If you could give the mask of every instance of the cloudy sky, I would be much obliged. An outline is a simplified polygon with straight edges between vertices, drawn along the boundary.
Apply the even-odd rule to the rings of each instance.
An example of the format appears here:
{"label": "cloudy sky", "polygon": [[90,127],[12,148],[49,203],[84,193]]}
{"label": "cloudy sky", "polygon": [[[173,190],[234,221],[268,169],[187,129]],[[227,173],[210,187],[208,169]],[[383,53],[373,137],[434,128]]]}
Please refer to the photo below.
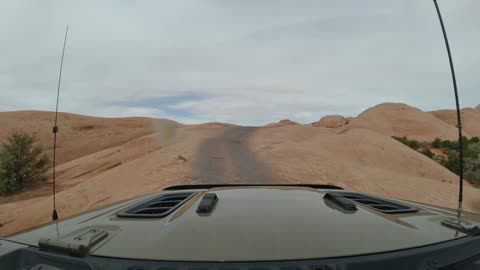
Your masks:
{"label": "cloudy sky", "polygon": [[[218,121],[252,125],[260,125],[286,118],[305,123],[315,121],[325,114],[355,115],[367,108],[382,102],[404,102],[422,109],[455,108],[446,52],[432,0],[271,1],[267,0],[115,1],[34,1],[1,0],[0,8],[0,111],[21,110],[54,110],[58,71],[65,28],[68,22],[70,26],[64,65],[60,103],[60,111],[107,117],[144,116],[168,118],[187,123]],[[480,0],[439,0],[447,28],[456,66],[462,106],[471,107],[480,103],[480,15]]]}

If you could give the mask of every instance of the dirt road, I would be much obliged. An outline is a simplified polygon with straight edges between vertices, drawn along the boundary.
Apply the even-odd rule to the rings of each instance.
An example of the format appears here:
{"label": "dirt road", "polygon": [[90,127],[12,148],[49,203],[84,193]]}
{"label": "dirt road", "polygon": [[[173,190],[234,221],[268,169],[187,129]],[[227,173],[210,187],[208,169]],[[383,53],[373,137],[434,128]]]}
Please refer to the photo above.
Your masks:
{"label": "dirt road", "polygon": [[264,163],[257,158],[255,154],[248,148],[248,138],[255,132],[257,128],[251,127],[229,127],[218,135],[204,140],[199,147],[196,154],[196,161],[194,165],[192,174],[195,179],[203,183],[243,183],[258,184],[275,182],[272,172]]}

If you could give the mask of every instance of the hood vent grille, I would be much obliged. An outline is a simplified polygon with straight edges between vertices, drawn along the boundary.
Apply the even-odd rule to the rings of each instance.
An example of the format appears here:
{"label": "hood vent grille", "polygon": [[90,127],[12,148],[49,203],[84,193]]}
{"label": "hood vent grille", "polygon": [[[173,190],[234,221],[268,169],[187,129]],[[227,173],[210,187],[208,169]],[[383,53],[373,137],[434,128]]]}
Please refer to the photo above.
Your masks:
{"label": "hood vent grille", "polygon": [[380,212],[390,214],[405,213],[418,212],[418,209],[411,206],[395,202],[388,200],[362,194],[356,193],[339,192],[335,192],[335,196],[340,196],[346,199],[351,200],[359,204],[376,210]]}
{"label": "hood vent grille", "polygon": [[118,217],[139,218],[158,218],[167,216],[177,209],[183,204],[194,196],[197,193],[190,192],[186,193],[180,193],[164,194],[140,203],[118,213],[117,215]]}

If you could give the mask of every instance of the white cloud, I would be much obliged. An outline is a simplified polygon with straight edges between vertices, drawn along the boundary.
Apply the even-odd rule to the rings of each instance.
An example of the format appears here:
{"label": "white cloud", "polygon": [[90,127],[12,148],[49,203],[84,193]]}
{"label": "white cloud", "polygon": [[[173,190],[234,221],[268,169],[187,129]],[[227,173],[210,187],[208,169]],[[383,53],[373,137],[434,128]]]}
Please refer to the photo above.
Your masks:
{"label": "white cloud", "polygon": [[[62,1],[24,2],[6,1],[0,12],[0,110],[34,109],[54,110],[58,67],[65,24],[71,23],[64,68],[60,110],[102,116],[128,116],[139,115],[170,118],[191,123],[202,121],[225,121],[244,124],[262,124],[287,118],[302,122],[314,121],[326,114],[354,115],[371,106],[384,101],[405,102],[426,110],[454,107],[448,63],[439,25],[432,1],[307,1],[102,1]],[[478,29],[480,18],[475,13],[480,7],[479,1],[460,0],[453,2],[440,0],[453,51],[463,106],[474,106],[480,102],[479,80],[480,62]],[[127,102],[167,96],[180,96],[187,93],[201,98],[143,107]],[[169,109],[183,110],[187,113],[172,113]]]}

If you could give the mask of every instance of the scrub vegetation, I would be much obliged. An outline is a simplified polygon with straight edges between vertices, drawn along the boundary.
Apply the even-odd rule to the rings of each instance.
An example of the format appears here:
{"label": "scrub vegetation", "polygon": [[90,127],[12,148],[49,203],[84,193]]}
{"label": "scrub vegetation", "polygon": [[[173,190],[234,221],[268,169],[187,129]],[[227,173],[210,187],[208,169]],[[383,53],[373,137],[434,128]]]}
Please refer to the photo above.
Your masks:
{"label": "scrub vegetation", "polygon": [[48,171],[50,162],[48,158],[44,153],[44,148],[40,145],[38,145],[34,134],[14,132],[0,145],[0,195],[7,195],[12,194],[22,189],[27,183],[37,180],[46,180],[46,172]]}
{"label": "scrub vegetation", "polygon": [[[406,137],[399,137],[393,136],[393,138],[413,149],[427,156],[448,169],[457,175],[460,173],[459,152],[459,145],[458,141],[442,140],[437,138],[432,142],[419,142],[414,140],[410,140]],[[473,137],[469,139],[467,137],[463,137],[464,161],[464,175],[467,180],[475,185],[480,186],[480,139],[477,137]],[[434,149],[437,149],[440,154],[435,154]]]}

